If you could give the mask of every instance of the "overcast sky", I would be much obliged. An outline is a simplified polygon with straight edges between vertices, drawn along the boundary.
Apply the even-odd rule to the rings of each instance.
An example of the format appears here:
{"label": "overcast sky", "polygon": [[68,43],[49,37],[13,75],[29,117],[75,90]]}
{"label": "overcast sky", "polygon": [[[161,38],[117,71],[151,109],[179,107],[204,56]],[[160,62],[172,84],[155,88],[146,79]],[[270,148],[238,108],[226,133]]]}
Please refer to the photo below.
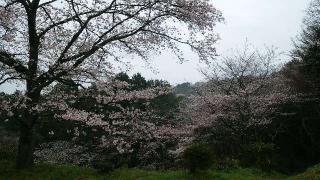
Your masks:
{"label": "overcast sky", "polygon": [[[278,47],[281,51],[288,52],[292,47],[292,40],[300,31],[304,12],[311,0],[212,0],[217,9],[218,9],[222,12],[226,22],[217,26],[217,31],[220,35],[221,39],[217,45],[217,50],[219,54],[224,54],[230,49],[240,47],[243,45],[246,39],[257,48],[265,45]],[[150,66],[142,65],[141,61],[134,64],[131,74],[136,72],[140,72],[147,78],[168,80],[170,83],[175,84],[185,82],[194,82],[201,81],[203,78],[198,71],[199,67],[200,66],[196,56],[190,52],[186,51],[185,54],[187,58],[193,60],[180,64],[174,55],[168,53],[164,53],[160,57],[155,57]],[[0,85],[0,91],[12,92],[17,88],[11,85]],[[158,73],[154,73],[155,69]],[[21,85],[19,89],[23,88]]]}
{"label": "overcast sky", "polygon": [[[221,39],[217,45],[217,50],[219,54],[223,54],[232,48],[240,48],[248,38],[248,41],[256,47],[269,46],[276,46],[280,51],[285,53],[292,49],[292,39],[298,35],[301,29],[302,21],[305,14],[304,12],[311,1],[309,0],[213,0],[215,7],[221,11],[226,21],[226,23],[217,26],[217,31],[220,35]],[[168,80],[170,83],[175,84],[187,81],[194,82],[204,79],[198,71],[199,67],[199,63],[196,57],[189,52],[185,52],[187,57],[195,60],[181,64],[177,63],[177,59],[173,55],[166,53],[159,57],[156,57],[152,64],[153,66],[159,73],[155,74],[149,70],[149,67],[135,66],[134,72],[138,71],[148,78],[158,78]]]}

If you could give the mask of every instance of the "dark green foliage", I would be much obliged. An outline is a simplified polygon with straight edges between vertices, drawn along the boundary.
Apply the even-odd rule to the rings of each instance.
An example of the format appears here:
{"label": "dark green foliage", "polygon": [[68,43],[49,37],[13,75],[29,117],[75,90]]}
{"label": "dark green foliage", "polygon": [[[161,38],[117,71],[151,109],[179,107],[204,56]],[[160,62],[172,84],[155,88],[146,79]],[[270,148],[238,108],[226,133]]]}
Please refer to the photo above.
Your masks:
{"label": "dark green foliage", "polygon": [[175,94],[180,95],[178,94],[189,96],[187,95],[195,94],[195,92],[191,84],[189,83],[181,83],[183,84],[178,84],[175,88],[174,90]]}
{"label": "dark green foliage", "polygon": [[254,142],[250,144],[246,145],[242,145],[241,149],[242,149],[240,157],[240,162],[244,165],[250,166],[254,165],[254,167],[260,168],[266,170],[268,170],[272,168],[272,160],[275,150],[275,145],[271,143],[267,143],[261,142],[257,141],[259,142]]}
{"label": "dark green foliage", "polygon": [[173,119],[175,115],[179,110],[179,103],[181,102],[182,98],[183,97],[177,97],[174,93],[170,93],[165,95],[159,96],[157,97],[152,100],[151,99],[150,105],[155,111],[156,113],[162,117],[166,117],[168,119]]}
{"label": "dark green foliage", "polygon": [[144,89],[148,87],[149,87],[148,83],[144,77],[139,73],[135,74],[134,74],[129,82],[132,86],[133,89],[135,90],[139,90]]}
{"label": "dark green foliage", "polygon": [[[2,127],[7,131],[15,133],[19,131],[19,120],[21,120],[21,114],[22,114],[21,110],[13,110],[10,112],[5,111],[1,111],[1,107],[0,109],[0,127]],[[18,101],[18,92],[16,92],[12,94],[8,94],[1,92],[0,95],[0,101],[11,101],[15,102]]]}
{"label": "dark green foliage", "polygon": [[[174,118],[175,115],[178,111],[179,104],[182,99],[181,97],[177,97],[175,93],[170,93],[168,94],[159,96],[151,100],[149,109],[150,108],[158,115],[165,118],[170,119]],[[141,90],[146,88],[157,87],[171,87],[171,86],[167,81],[159,80],[146,80],[140,73],[134,74],[131,78],[125,73],[123,72],[116,75],[116,79],[128,82],[130,86],[130,90]],[[133,103],[131,103],[127,102],[126,106],[133,106],[137,108],[142,108],[140,109],[147,108],[143,106],[144,101],[137,101]],[[158,122],[161,123],[163,122]]]}
{"label": "dark green foliage", "polygon": [[93,161],[92,165],[94,169],[98,170],[98,172],[102,173],[106,173],[110,172],[114,170],[114,164],[112,162],[108,161],[100,161],[102,160],[94,162]]}
{"label": "dark green foliage", "polygon": [[304,20],[304,24],[303,29],[299,36],[295,42],[295,48],[291,51],[292,61],[286,64],[282,71],[287,77],[292,88],[299,93],[299,101],[284,106],[285,112],[290,112],[283,116],[275,118],[274,127],[281,127],[274,139],[274,143],[278,147],[277,151],[278,155],[278,166],[285,171],[302,170],[309,166],[320,162],[320,148],[319,144],[320,140],[320,61],[320,0],[313,0],[307,10],[307,14]]}
{"label": "dark green foliage", "polygon": [[101,172],[109,172],[113,170],[127,165],[128,164],[128,160],[129,158],[127,153],[119,154],[116,148],[112,147],[108,148],[102,149],[99,151],[98,150],[97,156],[95,156],[91,162],[91,166]]}
{"label": "dark green foliage", "polygon": [[151,142],[138,145],[134,150],[135,150],[130,157],[130,159],[128,163],[128,168],[135,167],[139,167],[151,169],[166,169],[174,167],[174,163],[175,159],[173,155],[167,151],[170,149],[170,144],[175,142],[169,142],[174,140],[170,139],[168,140],[153,142]]}
{"label": "dark green foliage", "polygon": [[128,76],[129,75],[124,72],[119,72],[121,73],[116,74],[115,79],[122,81],[130,82],[128,81],[130,81],[130,77]]}
{"label": "dark green foliage", "polygon": [[269,169],[273,168],[273,157],[275,152],[275,148],[269,135],[274,133],[274,129],[264,125],[260,127],[257,126],[249,128],[241,133],[238,133],[232,129],[232,125],[226,126],[226,123],[218,123],[213,127],[200,128],[196,130],[196,138],[201,141],[207,142],[214,153],[218,157],[215,157],[215,167],[219,169],[227,169],[241,165],[245,167],[256,167],[264,169]]}
{"label": "dark green foliage", "polygon": [[15,142],[5,140],[4,142],[3,139],[0,143],[0,160],[15,160],[17,151],[17,143]]}
{"label": "dark green foliage", "polygon": [[189,172],[194,173],[200,170],[206,170],[210,168],[213,164],[213,155],[212,151],[209,147],[209,146],[203,143],[195,143],[190,146],[184,151],[182,156],[183,160],[183,165]]}
{"label": "dark green foliage", "polygon": [[17,138],[15,135],[11,134],[2,128],[0,126],[0,160],[7,160],[14,161],[16,157],[17,149]]}
{"label": "dark green foliage", "polygon": [[240,167],[240,163],[238,159],[230,158],[232,157],[223,158],[215,157],[214,162],[215,160],[214,165],[214,169],[221,170],[226,170],[235,169]]}
{"label": "dark green foliage", "polygon": [[285,114],[280,117],[276,117],[274,121],[273,126],[278,128],[277,134],[275,134],[273,142],[277,148],[276,150],[277,156],[277,160],[276,164],[278,169],[287,172],[297,171],[302,171],[306,168],[319,162],[320,162],[320,123],[319,119],[320,115],[318,110],[316,110],[320,108],[320,101],[315,98],[311,98],[301,97],[301,101],[292,104],[288,104],[284,106],[285,112],[290,112]]}
{"label": "dark green foliage", "polygon": [[300,78],[304,81],[306,86],[305,88],[310,92],[315,94],[320,95],[320,35],[320,0],[313,0],[310,5],[307,11],[307,15],[304,20],[304,28],[302,32],[298,38],[295,43],[295,49],[293,49],[292,54],[293,61],[295,62]]}

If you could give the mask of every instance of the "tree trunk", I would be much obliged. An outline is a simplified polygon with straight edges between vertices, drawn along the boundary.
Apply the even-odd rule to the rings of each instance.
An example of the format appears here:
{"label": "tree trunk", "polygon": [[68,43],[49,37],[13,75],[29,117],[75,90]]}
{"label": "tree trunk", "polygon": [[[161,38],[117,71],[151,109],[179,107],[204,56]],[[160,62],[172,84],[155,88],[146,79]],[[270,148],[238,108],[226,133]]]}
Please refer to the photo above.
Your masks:
{"label": "tree trunk", "polygon": [[20,133],[18,150],[17,159],[16,165],[18,169],[22,169],[30,167],[32,167],[34,163],[33,159],[34,143],[34,129],[33,125],[30,126],[26,124],[22,123],[21,122],[20,129]]}
{"label": "tree trunk", "polygon": [[26,74],[26,96],[27,98],[25,103],[26,107],[20,123],[20,134],[17,157],[16,166],[18,169],[22,169],[32,167],[34,162],[33,155],[35,139],[34,136],[35,127],[34,126],[38,118],[37,106],[40,98],[40,94],[42,89],[37,86],[41,85],[37,82],[38,66],[38,62],[40,38],[37,34],[37,12],[39,5],[40,0],[35,0],[25,6],[28,19],[29,50],[28,72]]}
{"label": "tree trunk", "polygon": [[17,169],[23,169],[28,168],[33,166],[34,162],[33,154],[34,150],[35,140],[34,134],[35,136],[35,129],[34,125],[38,118],[38,113],[37,111],[33,109],[37,104],[39,101],[40,93],[36,94],[33,94],[31,97],[27,92],[27,97],[31,98],[26,102],[26,107],[24,113],[20,122],[20,133],[18,149],[16,164]]}

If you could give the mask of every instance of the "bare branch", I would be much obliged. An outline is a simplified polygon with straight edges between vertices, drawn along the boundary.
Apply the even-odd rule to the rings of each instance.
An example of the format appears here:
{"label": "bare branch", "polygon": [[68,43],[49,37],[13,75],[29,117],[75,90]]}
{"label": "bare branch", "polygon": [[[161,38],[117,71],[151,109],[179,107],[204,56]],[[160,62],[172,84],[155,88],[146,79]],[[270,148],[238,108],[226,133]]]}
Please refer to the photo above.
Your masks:
{"label": "bare branch", "polygon": [[15,77],[8,77],[4,79],[0,79],[0,85],[1,85],[11,80],[16,80],[21,78]]}
{"label": "bare branch", "polygon": [[26,74],[28,71],[28,69],[17,60],[13,58],[13,56],[5,52],[1,51],[0,52],[0,62],[3,63],[3,64],[8,66],[13,69],[18,73],[23,74],[21,75],[26,75]]}
{"label": "bare branch", "polygon": [[50,0],[50,1],[43,3],[38,6],[40,8],[51,4],[57,1],[58,0]]}

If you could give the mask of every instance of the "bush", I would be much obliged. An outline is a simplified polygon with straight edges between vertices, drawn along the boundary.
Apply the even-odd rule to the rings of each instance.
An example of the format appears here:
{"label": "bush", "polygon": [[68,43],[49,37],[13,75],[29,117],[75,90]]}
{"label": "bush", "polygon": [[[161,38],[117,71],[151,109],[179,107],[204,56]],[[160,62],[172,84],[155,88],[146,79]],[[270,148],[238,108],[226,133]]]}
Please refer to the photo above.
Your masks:
{"label": "bush", "polygon": [[103,173],[108,173],[114,170],[115,168],[114,164],[112,162],[108,161],[99,160],[101,161],[96,161],[92,162],[92,165],[94,169],[98,170],[98,172]]}
{"label": "bush", "polygon": [[125,153],[121,154],[119,153],[115,147],[106,147],[108,148],[100,149],[101,150],[97,151],[97,155],[92,159],[91,164],[92,167],[100,172],[105,173],[107,173],[113,171],[113,170],[124,166],[127,164],[128,154]]}
{"label": "bush", "polygon": [[165,142],[158,141],[156,142],[152,142],[144,144],[143,145],[138,147],[136,151],[132,151],[134,152],[130,155],[130,160],[129,167],[137,167],[147,169],[165,169],[173,167],[174,161],[174,156],[168,152],[168,147]]}
{"label": "bush", "polygon": [[272,163],[274,151],[274,144],[261,142],[256,142],[243,146],[242,145],[242,150],[243,150],[241,154],[240,160],[242,164],[248,166],[253,165],[259,168],[267,170],[268,169],[272,168]]}
{"label": "bush", "polygon": [[17,138],[13,137],[6,136],[2,136],[0,140],[0,160],[15,160],[17,151]]}
{"label": "bush", "polygon": [[70,164],[77,165],[88,166],[92,160],[96,155],[95,152],[89,152],[88,148],[83,146],[77,145],[72,142],[64,141],[54,141],[56,142],[44,143],[39,145],[39,146],[34,153],[35,158],[35,162],[39,163],[40,162],[44,162],[54,164]]}
{"label": "bush", "polygon": [[224,170],[235,169],[239,168],[239,160],[237,159],[232,158],[228,157],[225,157],[221,158],[215,158],[214,160],[215,164],[214,162],[214,168],[218,170]]}
{"label": "bush", "polygon": [[15,160],[17,149],[15,144],[8,144],[0,143],[0,160]]}
{"label": "bush", "polygon": [[183,165],[187,170],[188,168],[189,172],[193,173],[200,170],[206,170],[211,167],[211,166],[213,162],[213,155],[211,149],[206,144],[202,143],[195,143],[187,148],[183,153],[182,157],[183,159]]}

